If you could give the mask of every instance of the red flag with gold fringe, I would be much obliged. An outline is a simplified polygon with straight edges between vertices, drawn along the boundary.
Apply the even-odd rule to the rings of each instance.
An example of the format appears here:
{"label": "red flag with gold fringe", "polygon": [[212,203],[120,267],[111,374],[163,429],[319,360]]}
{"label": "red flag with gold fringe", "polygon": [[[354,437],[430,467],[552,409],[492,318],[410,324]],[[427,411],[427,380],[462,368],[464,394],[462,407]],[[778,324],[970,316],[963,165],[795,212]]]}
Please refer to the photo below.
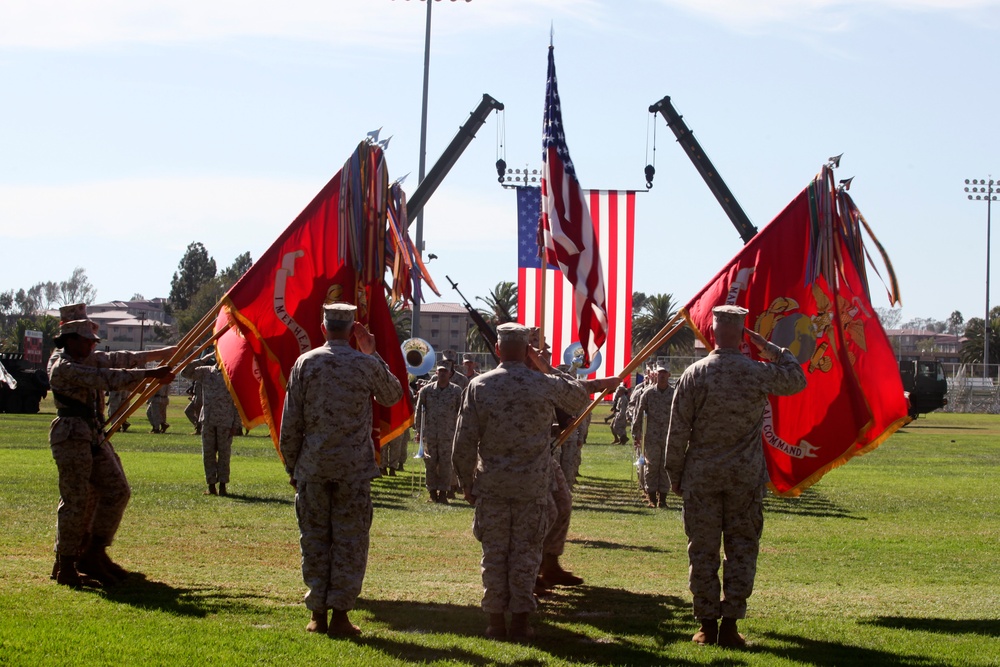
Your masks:
{"label": "red flag with gold fringe", "polygon": [[[863,268],[857,265],[861,243],[856,224],[852,230],[842,205],[849,201],[834,190],[831,170],[827,168],[694,297],[682,311],[698,337],[712,350],[712,307],[725,304],[741,305],[749,310],[747,325],[778,345],[788,348],[804,366],[808,388],[794,396],[771,397],[764,416],[763,443],[772,490],[782,496],[797,496],[828,471],[878,446],[909,420],[900,376],[892,349],[870,303]],[[744,353],[756,357],[756,350],[744,343]],[[898,299],[893,276],[892,297]]]}
{"label": "red flag with gold fringe", "polygon": [[[359,321],[367,325],[376,339],[378,352],[401,382],[406,382],[405,364],[386,301],[383,274],[386,266],[385,252],[395,248],[386,238],[386,209],[390,202],[384,156],[379,146],[363,141],[345,165],[224,297],[224,312],[217,327],[226,325],[223,317],[231,318],[234,327],[220,338],[215,348],[246,427],[266,422],[277,447],[288,372],[299,355],[325,342],[320,328],[323,304],[340,301],[357,304]],[[373,416],[373,439],[380,446],[412,424],[412,402],[407,391],[401,401],[388,409],[376,404]]]}

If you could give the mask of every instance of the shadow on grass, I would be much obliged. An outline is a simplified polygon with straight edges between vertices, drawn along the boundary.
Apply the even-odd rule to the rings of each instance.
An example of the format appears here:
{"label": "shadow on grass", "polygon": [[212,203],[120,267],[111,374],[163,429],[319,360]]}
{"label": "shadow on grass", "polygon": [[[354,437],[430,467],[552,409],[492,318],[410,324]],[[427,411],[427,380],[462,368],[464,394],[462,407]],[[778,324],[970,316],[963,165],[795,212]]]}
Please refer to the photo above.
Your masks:
{"label": "shadow on grass", "polygon": [[[579,475],[575,486],[572,492],[574,509],[586,511],[637,514],[647,511],[636,481],[632,480],[599,478]],[[680,508],[679,498],[677,500],[676,509]]]}
{"label": "shadow on grass", "polygon": [[294,505],[294,500],[287,498],[282,498],[270,496],[253,496],[229,492],[225,497],[236,502],[246,504],[264,504],[285,505],[289,506]]}
{"label": "shadow on grass", "polygon": [[918,655],[910,655],[826,641],[811,640],[800,636],[776,633],[764,633],[762,636],[775,642],[782,642],[782,646],[773,646],[762,644],[751,645],[745,652],[760,655],[768,654],[788,660],[819,667],[849,665],[863,665],[867,667],[881,667],[939,665],[941,661]]}
{"label": "shadow on grass", "polygon": [[787,514],[801,516],[848,519],[862,521],[868,519],[853,514],[845,507],[838,505],[823,495],[813,489],[807,489],[798,498],[779,498],[768,494],[764,500],[764,513]]}
{"label": "shadow on grass", "polygon": [[[690,603],[677,597],[643,594],[617,589],[583,586],[557,590],[553,597],[545,598],[531,619],[536,635],[530,648],[548,655],[504,663],[512,665],[544,665],[554,658],[567,661],[601,665],[634,664],[655,664],[663,659],[657,648],[678,642],[688,642],[695,628],[690,616]],[[398,633],[433,634],[453,634],[481,637],[486,625],[486,616],[478,607],[405,601],[372,601],[359,602],[359,607],[372,615],[375,621]],[[400,660],[421,662],[450,661],[473,665],[497,664],[496,652],[485,655],[463,648],[430,647],[391,637],[364,637],[358,641]],[[693,664],[675,660],[671,664]]]}
{"label": "shadow on grass", "polygon": [[860,621],[864,624],[903,630],[932,632],[951,635],[962,634],[970,634],[1000,637],[1000,619],[952,619],[905,617],[878,617],[873,619]]}
{"label": "shadow on grass", "polygon": [[610,542],[599,540],[587,540],[567,539],[567,542],[579,545],[585,548],[615,550],[622,550],[653,553],[670,553],[670,550],[652,546],[647,546]]}
{"label": "shadow on grass", "polygon": [[180,616],[203,618],[210,614],[236,610],[245,606],[237,600],[249,597],[258,597],[246,594],[230,595],[214,588],[178,588],[162,582],[147,579],[144,575],[133,573],[125,582],[109,588],[85,589],[103,597],[107,600],[141,609],[161,611]]}

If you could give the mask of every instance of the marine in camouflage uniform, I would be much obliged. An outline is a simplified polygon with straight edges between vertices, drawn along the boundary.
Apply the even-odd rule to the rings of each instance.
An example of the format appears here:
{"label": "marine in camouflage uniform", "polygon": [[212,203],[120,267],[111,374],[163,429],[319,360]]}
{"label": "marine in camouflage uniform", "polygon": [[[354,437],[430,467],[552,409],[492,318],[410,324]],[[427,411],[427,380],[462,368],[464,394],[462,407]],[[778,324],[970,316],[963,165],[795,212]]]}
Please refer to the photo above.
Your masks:
{"label": "marine in camouflage uniform", "polygon": [[[109,420],[118,410],[127,397],[129,392],[122,390],[113,390],[108,392],[108,403],[106,416]],[[121,432],[126,432],[131,425],[127,420],[120,427]]]}
{"label": "marine in camouflage uniform", "polygon": [[[806,379],[798,360],[786,349],[777,347],[755,332],[742,328],[747,310],[734,306],[721,306],[713,309],[716,350],[686,369],[676,387],[667,444],[666,465],[672,490],[683,497],[683,521],[688,540],[689,586],[693,596],[693,613],[703,624],[693,641],[735,647],[745,646],[745,638],[737,632],[737,619],[745,618],[747,598],[752,594],[763,518],[762,502],[767,478],[762,441],[763,416],[769,395],[792,395],[806,388]],[[754,361],[740,350],[744,330],[766,361]],[[719,582],[720,544],[725,550],[722,587]]]}
{"label": "marine in camouflage uniform", "polygon": [[[296,512],[300,533],[303,579],[309,589],[304,599],[313,616],[306,630],[339,636],[359,634],[360,629],[349,622],[347,614],[361,592],[367,561],[373,511],[370,490],[371,479],[379,476],[372,438],[372,398],[381,405],[391,406],[403,397],[402,385],[375,351],[375,339],[355,318],[356,306],[336,302],[324,307],[324,327],[327,343],[299,357],[290,371],[278,446],[296,494]],[[357,340],[357,350],[349,346],[352,336]],[[327,610],[333,611],[328,624]]]}
{"label": "marine in camouflage uniform", "polygon": [[452,447],[458,414],[462,400],[462,389],[449,381],[450,370],[442,364],[436,368],[436,381],[427,384],[418,392],[415,409],[415,417],[418,428],[418,437],[422,438],[424,446],[426,473],[426,485],[432,502],[447,504],[447,494],[452,486],[453,467],[452,462]]}
{"label": "marine in camouflage uniform", "polygon": [[396,471],[403,471],[407,454],[408,444],[411,438],[411,430],[408,428],[401,434],[384,445],[380,451],[380,468],[383,475],[394,476]]}
{"label": "marine in camouflage uniform", "polygon": [[636,410],[636,419],[631,430],[637,446],[641,445],[645,462],[642,473],[642,482],[649,507],[665,507],[670,487],[666,472],[664,455],[667,433],[669,428],[672,402],[674,391],[669,385],[670,372],[665,366],[658,366],[655,370],[657,381],[643,392]]}
{"label": "marine in camouflage uniform", "polygon": [[157,391],[147,402],[146,414],[151,426],[151,433],[165,433],[169,426],[166,420],[169,401],[169,386],[165,383]]}
{"label": "marine in camouflage uniform", "polygon": [[484,549],[481,566],[484,591],[481,608],[490,615],[487,637],[507,636],[504,612],[511,612],[510,637],[527,639],[534,635],[527,623],[529,614],[536,606],[533,590],[542,555],[542,546],[548,527],[548,506],[551,493],[552,457],[549,444],[555,407],[572,414],[580,412],[587,404],[588,395],[579,382],[538,372],[525,366],[528,341],[528,328],[507,322],[497,328],[500,366],[473,379],[464,395],[454,442],[454,462],[467,500],[476,506],[473,533]]}
{"label": "marine in camouflage uniform", "polygon": [[614,437],[612,444],[627,444],[628,440],[627,429],[627,407],[630,396],[629,388],[624,385],[620,385],[616,391],[613,398],[612,406],[611,431]]}
{"label": "marine in camouflage uniform", "polygon": [[233,436],[242,433],[242,422],[220,368],[216,365],[214,356],[210,355],[202,358],[199,364],[191,364],[181,372],[182,376],[193,381],[199,386],[202,399],[198,421],[200,425],[204,471],[207,485],[206,495],[227,495],[227,485],[230,480],[230,466]]}
{"label": "marine in camouflage uniform", "polygon": [[202,425],[200,419],[203,403],[203,397],[200,382],[193,382],[187,391],[190,397],[189,402],[184,411],[185,415],[192,424],[195,429],[194,434],[200,435]]}
{"label": "marine in camouflage uniform", "polygon": [[60,330],[54,341],[57,348],[48,361],[48,376],[58,416],[50,424],[49,443],[59,474],[60,501],[57,512],[56,567],[54,571],[58,583],[76,587],[82,584],[78,570],[95,577],[103,584],[111,585],[128,574],[107,556],[106,549],[113,542],[131,493],[119,458],[110,442],[104,440],[102,406],[104,390],[128,390],[149,376],[169,382],[173,377],[168,367],[146,370],[140,367],[149,361],[166,359],[175,351],[174,347],[145,352],[96,352],[97,324],[88,319],[85,304],[73,304],[60,308]]}

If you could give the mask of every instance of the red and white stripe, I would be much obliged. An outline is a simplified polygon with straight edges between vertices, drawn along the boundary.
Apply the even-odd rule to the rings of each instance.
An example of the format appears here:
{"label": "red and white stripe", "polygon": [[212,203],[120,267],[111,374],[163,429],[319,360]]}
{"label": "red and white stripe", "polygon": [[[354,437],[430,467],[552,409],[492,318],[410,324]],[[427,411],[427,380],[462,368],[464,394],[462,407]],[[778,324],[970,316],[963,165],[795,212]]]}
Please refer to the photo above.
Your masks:
{"label": "red and white stripe", "polygon": [[[593,376],[608,376],[619,373],[631,360],[632,314],[632,262],[634,247],[635,191],[584,190],[583,197],[589,207],[602,273],[606,281],[607,337],[601,351],[603,357],[602,366]],[[554,366],[562,363],[563,352],[571,344],[579,340],[573,287],[560,271],[550,269],[547,278],[545,303],[541,299],[541,275],[539,269],[520,268],[518,272],[518,317],[526,326],[540,326],[543,306],[545,313],[545,336],[552,348]]]}

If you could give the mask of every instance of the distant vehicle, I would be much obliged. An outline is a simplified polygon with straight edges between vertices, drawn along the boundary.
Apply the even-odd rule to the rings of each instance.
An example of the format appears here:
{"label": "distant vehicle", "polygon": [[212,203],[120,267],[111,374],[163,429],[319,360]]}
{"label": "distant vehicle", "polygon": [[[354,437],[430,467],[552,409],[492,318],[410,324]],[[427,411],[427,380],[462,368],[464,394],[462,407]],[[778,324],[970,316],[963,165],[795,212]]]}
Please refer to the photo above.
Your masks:
{"label": "distant vehicle", "polygon": [[943,366],[940,362],[932,360],[901,360],[899,366],[904,390],[908,399],[910,417],[916,419],[918,415],[931,412],[947,405],[947,381],[944,374]]}
{"label": "distant vehicle", "polygon": [[12,388],[7,383],[0,381],[0,413],[37,414],[40,410],[40,401],[46,397],[49,387],[47,375],[44,370],[33,368],[32,364],[23,359],[23,355],[16,353],[0,353],[0,363],[16,383],[16,387]]}

